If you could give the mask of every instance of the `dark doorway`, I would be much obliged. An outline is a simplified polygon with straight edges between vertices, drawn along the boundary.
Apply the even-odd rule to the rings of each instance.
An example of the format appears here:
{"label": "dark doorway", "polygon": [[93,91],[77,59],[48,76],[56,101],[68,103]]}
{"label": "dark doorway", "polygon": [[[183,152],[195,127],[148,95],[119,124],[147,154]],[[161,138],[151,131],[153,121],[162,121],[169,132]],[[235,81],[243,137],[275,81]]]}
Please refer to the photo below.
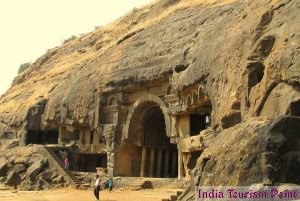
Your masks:
{"label": "dark doorway", "polygon": [[142,137],[141,141],[142,145],[142,149],[145,149],[145,154],[141,156],[141,161],[145,163],[144,165],[140,165],[145,168],[141,170],[140,176],[148,177],[169,178],[173,178],[178,176],[178,154],[177,148],[175,144],[171,144],[169,139],[166,133],[166,129],[164,116],[159,106],[155,106],[148,109],[143,116],[142,121]]}
{"label": "dark doorway", "polygon": [[122,143],[118,148],[116,159],[115,173],[117,176],[138,177],[170,178],[174,178],[178,176],[178,152],[176,144],[171,144],[170,139],[167,135],[166,126],[166,120],[163,111],[157,103],[151,101],[147,101],[140,104],[135,110],[130,119],[128,131],[128,141]]}
{"label": "dark doorway", "polygon": [[191,114],[190,117],[190,135],[193,136],[198,135],[202,130],[206,129],[205,120],[206,115],[195,114]]}
{"label": "dark doorway", "polygon": [[100,167],[104,168],[107,168],[107,155],[106,153],[104,154],[78,154],[76,158],[77,158],[76,160],[75,169],[79,171],[86,172],[94,172],[97,170],[95,169]]}
{"label": "dark doorway", "polygon": [[58,144],[58,130],[48,130],[50,131],[46,131],[46,140],[45,144]]}
{"label": "dark doorway", "polygon": [[29,130],[27,131],[26,144],[58,144],[58,130],[49,130],[45,131],[35,130]]}

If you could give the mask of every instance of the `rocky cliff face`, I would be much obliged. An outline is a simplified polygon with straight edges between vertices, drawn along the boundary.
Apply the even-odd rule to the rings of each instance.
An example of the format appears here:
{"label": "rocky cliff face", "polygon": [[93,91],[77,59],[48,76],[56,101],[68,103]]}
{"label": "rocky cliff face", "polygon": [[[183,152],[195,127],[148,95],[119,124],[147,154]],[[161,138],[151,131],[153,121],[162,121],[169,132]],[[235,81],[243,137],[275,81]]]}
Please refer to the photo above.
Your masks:
{"label": "rocky cliff face", "polygon": [[[205,151],[199,159],[192,176],[200,176],[207,167],[216,174],[225,174],[225,180],[219,180],[212,177],[202,177],[197,183],[209,185],[220,184],[240,184],[258,182],[242,176],[238,179],[228,177],[233,172],[241,170],[238,174],[246,174],[234,161],[248,161],[251,173],[252,169],[255,154],[263,151],[270,145],[265,140],[276,132],[272,130],[271,122],[283,115],[300,116],[300,98],[300,21],[299,14],[300,2],[296,0],[212,1],[203,1],[183,0],[181,1],[159,1],[139,10],[135,10],[126,16],[109,25],[61,46],[50,50],[36,61],[31,67],[16,78],[11,87],[0,99],[0,135],[4,138],[21,138],[25,128],[32,126],[45,126],[42,122],[62,124],[70,121],[95,127],[99,124],[99,106],[102,93],[120,90],[131,90],[153,84],[158,80],[171,78],[172,87],[179,93],[195,83],[201,84],[205,93],[209,96],[212,107],[213,129],[220,133],[215,145]],[[298,129],[299,118],[295,118],[286,120],[291,128]],[[259,169],[261,176],[258,180],[262,182],[268,174]],[[222,168],[211,161],[220,161],[229,168]],[[224,157],[224,153],[234,153],[228,162]],[[228,146],[220,148],[222,139],[228,142]],[[239,159],[244,153],[249,154],[246,158]],[[293,134],[288,140],[300,137]],[[234,130],[225,130],[236,125]],[[218,154],[220,158],[211,159]],[[262,122],[254,118],[264,119]],[[207,161],[205,168],[202,164]],[[248,167],[246,163],[241,164]]]}

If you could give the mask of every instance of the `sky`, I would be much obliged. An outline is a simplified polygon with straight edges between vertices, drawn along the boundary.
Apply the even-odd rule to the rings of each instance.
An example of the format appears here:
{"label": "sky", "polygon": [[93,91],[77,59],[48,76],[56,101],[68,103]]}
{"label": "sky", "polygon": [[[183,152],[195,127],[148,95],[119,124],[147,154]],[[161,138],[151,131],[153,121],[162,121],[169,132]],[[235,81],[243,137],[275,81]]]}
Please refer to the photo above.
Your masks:
{"label": "sky", "polygon": [[62,44],[63,41],[73,35],[78,36],[81,34],[93,31],[95,27],[107,24],[130,11],[134,8],[138,8],[151,2],[151,0],[0,0],[0,96],[9,88],[14,77],[16,77],[20,65],[27,62],[33,62],[39,57],[43,55],[47,50]]}

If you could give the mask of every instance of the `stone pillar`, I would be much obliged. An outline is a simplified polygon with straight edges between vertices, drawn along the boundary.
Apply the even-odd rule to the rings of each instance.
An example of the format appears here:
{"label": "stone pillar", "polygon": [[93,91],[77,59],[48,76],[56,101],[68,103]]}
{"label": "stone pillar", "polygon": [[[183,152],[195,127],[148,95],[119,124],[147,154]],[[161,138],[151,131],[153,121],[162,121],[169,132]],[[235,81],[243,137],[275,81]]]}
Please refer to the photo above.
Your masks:
{"label": "stone pillar", "polygon": [[169,177],[169,151],[167,148],[165,151],[165,164],[164,173],[164,177],[167,178]]}
{"label": "stone pillar", "polygon": [[154,173],[153,175],[154,169],[154,164],[155,160],[154,162],[155,153],[155,149],[154,148],[150,148],[150,158],[149,173],[149,177],[154,177]]}
{"label": "stone pillar", "polygon": [[145,168],[146,158],[146,154],[147,148],[146,147],[142,147],[142,153],[141,162],[140,177],[144,177],[145,175]]}
{"label": "stone pillar", "polygon": [[183,168],[183,165],[182,154],[178,149],[178,179],[183,178],[183,172],[184,174],[183,170],[184,172]]}
{"label": "stone pillar", "polygon": [[162,166],[161,168],[162,160],[162,151],[164,150],[160,149],[158,151],[158,157],[157,164],[158,162],[157,167],[157,177],[162,177],[161,172]]}
{"label": "stone pillar", "polygon": [[177,157],[177,153],[175,149],[172,153],[172,164],[171,177],[176,177],[176,170],[177,166],[176,163]]}

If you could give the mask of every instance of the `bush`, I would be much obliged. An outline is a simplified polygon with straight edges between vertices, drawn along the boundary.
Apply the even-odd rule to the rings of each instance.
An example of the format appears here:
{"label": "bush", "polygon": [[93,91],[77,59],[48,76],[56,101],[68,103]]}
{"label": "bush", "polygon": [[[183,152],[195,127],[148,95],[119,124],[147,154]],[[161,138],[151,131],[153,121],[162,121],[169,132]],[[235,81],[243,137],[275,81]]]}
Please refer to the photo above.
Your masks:
{"label": "bush", "polygon": [[164,5],[166,7],[173,5],[179,2],[181,0],[165,0]]}
{"label": "bush", "polygon": [[76,39],[77,37],[73,35],[67,39],[64,40],[63,43],[64,44],[68,42]]}
{"label": "bush", "polygon": [[24,63],[20,65],[18,72],[19,75],[21,73],[30,67],[31,63],[29,62],[25,63]]}

